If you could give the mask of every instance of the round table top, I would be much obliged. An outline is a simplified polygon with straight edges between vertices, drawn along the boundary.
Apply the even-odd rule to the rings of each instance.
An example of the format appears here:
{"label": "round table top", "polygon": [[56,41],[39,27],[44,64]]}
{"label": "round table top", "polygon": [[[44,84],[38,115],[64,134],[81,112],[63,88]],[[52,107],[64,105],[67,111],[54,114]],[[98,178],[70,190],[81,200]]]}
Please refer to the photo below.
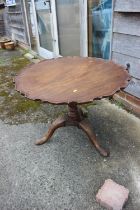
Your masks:
{"label": "round table top", "polygon": [[92,101],[99,98],[112,95],[121,88],[126,87],[130,78],[128,73],[125,68],[111,61],[106,61],[102,59],[93,58],[89,57],[85,58],[81,57],[63,57],[61,58],[41,61],[40,63],[29,66],[22,70],[20,74],[15,77],[15,81],[16,89],[22,93],[28,98],[33,99],[33,100],[38,99],[52,103],[57,104],[67,104],[73,102],[80,103],[84,103]]}

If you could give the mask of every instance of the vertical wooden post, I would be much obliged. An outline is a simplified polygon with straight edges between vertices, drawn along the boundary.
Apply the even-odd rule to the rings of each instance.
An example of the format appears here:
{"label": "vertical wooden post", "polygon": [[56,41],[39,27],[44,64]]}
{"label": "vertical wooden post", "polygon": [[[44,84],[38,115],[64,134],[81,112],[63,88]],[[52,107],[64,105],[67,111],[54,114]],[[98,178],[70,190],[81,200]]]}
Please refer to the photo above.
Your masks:
{"label": "vertical wooden post", "polygon": [[88,26],[88,56],[92,57],[93,55],[93,48],[92,50],[93,42],[92,44],[93,40],[93,34],[92,19],[92,14],[91,10],[93,6],[93,1],[95,0],[91,0],[87,1],[88,3],[88,9],[87,14],[88,12],[87,16]]}

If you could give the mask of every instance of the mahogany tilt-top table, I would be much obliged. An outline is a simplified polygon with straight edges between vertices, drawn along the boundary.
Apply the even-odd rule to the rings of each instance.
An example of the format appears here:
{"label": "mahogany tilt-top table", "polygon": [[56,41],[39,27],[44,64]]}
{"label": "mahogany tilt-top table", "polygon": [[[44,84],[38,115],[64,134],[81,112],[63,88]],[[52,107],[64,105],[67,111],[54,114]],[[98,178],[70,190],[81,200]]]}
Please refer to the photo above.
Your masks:
{"label": "mahogany tilt-top table", "polygon": [[67,115],[60,117],[53,122],[48,131],[41,139],[37,140],[36,144],[38,145],[43,144],[48,141],[53,134],[56,129],[60,127],[67,126],[76,126],[84,131],[92,142],[99,153],[104,156],[108,156],[110,154],[99,145],[97,138],[92,129],[88,120],[84,116],[83,111],[76,105],[94,101],[92,99],[99,99],[103,97],[112,95],[121,88],[126,87],[130,78],[128,73],[125,68],[111,61],[106,61],[102,59],[98,59],[89,57],[85,58],[79,57],[63,57],[60,58],[42,61],[38,63],[25,68],[19,75],[15,77],[15,85],[17,90],[24,94],[27,98],[35,100],[38,99],[51,103],[56,104],[68,104],[68,111]]}

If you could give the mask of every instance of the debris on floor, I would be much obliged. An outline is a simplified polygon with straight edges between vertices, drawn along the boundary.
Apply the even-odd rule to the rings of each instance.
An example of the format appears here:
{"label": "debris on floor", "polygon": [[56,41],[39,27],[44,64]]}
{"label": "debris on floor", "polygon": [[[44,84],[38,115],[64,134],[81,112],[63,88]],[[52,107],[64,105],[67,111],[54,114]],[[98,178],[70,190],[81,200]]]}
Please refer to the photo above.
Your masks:
{"label": "debris on floor", "polygon": [[96,196],[96,200],[104,207],[105,207],[109,210],[122,210],[123,207],[127,200],[128,200],[129,190],[123,186],[116,183],[112,180],[111,179],[107,179],[104,184],[98,192]]}

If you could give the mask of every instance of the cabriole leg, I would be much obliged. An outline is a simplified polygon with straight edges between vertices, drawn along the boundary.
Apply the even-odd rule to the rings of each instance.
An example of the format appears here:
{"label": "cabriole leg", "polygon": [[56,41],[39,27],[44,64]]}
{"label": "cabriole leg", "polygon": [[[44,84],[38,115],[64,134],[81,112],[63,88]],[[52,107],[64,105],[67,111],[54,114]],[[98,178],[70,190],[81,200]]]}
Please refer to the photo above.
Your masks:
{"label": "cabriole leg", "polygon": [[80,123],[79,121],[79,126],[87,135],[95,147],[98,152],[103,156],[105,157],[109,156],[109,152],[108,152],[100,146],[97,140],[95,133],[94,133],[88,120],[86,119],[82,120]]}
{"label": "cabriole leg", "polygon": [[65,117],[60,117],[54,121],[49,128],[48,132],[40,139],[36,141],[36,145],[40,145],[46,143],[51,137],[57,128],[59,128],[65,126],[66,121]]}

